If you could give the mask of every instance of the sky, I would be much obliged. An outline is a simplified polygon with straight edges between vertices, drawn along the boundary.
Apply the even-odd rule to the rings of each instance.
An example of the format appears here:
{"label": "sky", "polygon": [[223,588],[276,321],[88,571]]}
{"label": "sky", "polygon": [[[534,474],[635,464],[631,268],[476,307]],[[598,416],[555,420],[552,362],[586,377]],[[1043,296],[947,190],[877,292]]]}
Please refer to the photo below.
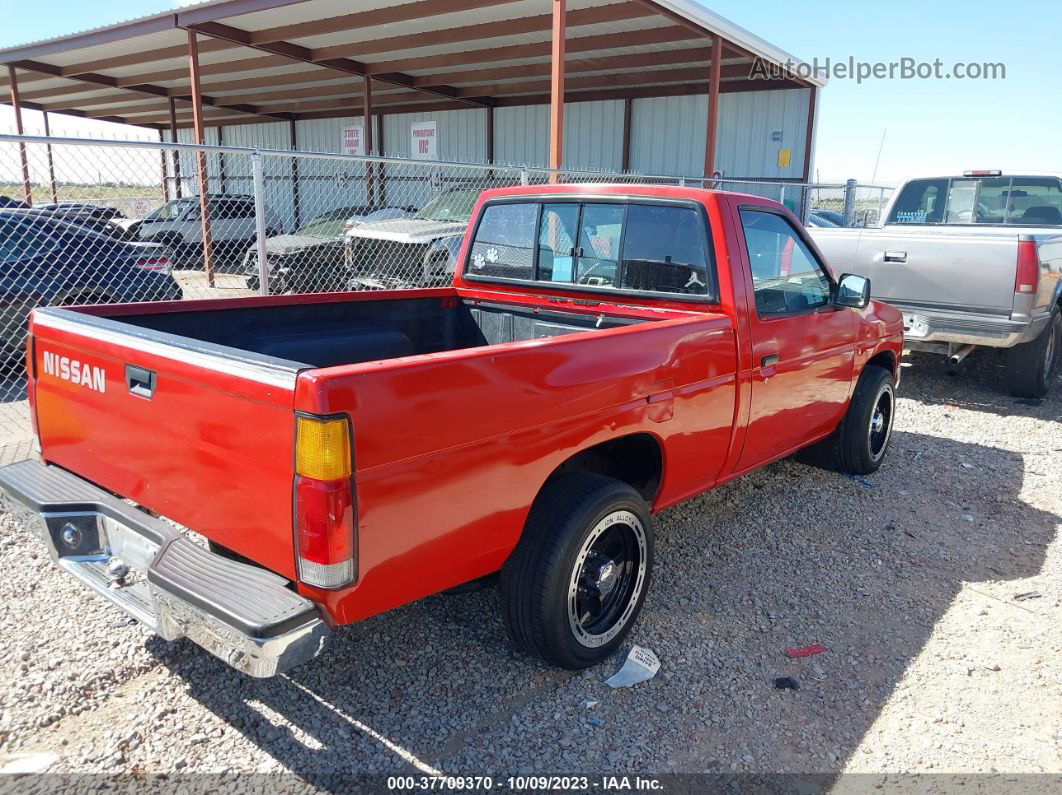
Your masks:
{"label": "sky", "polygon": [[[931,0],[891,0],[885,3],[844,0],[713,0],[701,4],[802,60],[890,62],[908,58],[927,63],[939,58],[946,73],[956,64],[1003,63],[1006,79],[873,79],[860,83],[850,79],[832,79],[822,93],[819,108],[815,169],[819,179],[829,181],[848,179],[894,183],[911,176],[954,173],[976,168],[1062,172],[1062,101],[1062,70],[1058,58],[1062,21],[1062,3],[1052,0],[965,0],[960,4]],[[174,7],[163,0],[103,0],[102,4],[73,0],[0,0],[0,48],[57,36]],[[66,123],[53,116],[53,134],[65,130],[130,135],[128,127],[70,120]],[[10,107],[0,108],[0,130],[12,127]],[[39,114],[26,113],[27,128],[39,127]]]}

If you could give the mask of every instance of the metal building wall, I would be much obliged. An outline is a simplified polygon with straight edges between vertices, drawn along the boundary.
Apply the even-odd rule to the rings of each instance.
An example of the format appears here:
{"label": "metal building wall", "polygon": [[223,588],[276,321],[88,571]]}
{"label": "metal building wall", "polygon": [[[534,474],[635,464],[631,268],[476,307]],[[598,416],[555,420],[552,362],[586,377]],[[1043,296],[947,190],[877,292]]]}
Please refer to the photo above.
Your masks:
{"label": "metal building wall", "polygon": [[[784,179],[801,179],[803,175],[810,89],[784,90],[725,94],[720,97],[719,134],[716,159],[719,168],[727,176]],[[779,151],[784,148],[790,149],[790,161],[787,167],[779,166]],[[780,141],[772,141],[772,133],[781,133]]]}
{"label": "metal building wall", "polygon": [[548,165],[549,109],[547,105],[499,107],[495,111],[495,161],[500,164],[536,166],[543,167]]}
{"label": "metal building wall", "polygon": [[[717,167],[729,178],[800,179],[803,173],[810,89],[725,93],[720,98]],[[706,95],[633,99],[631,134],[631,172],[647,174],[699,176],[703,169],[707,114]],[[565,109],[565,163],[568,168],[619,171],[622,158],[623,101],[568,103]],[[416,121],[436,120],[439,128],[439,159],[483,163],[487,157],[485,109],[471,108],[464,110],[382,115],[383,151],[390,156],[410,156],[410,124]],[[495,163],[544,167],[548,160],[549,107],[539,105],[496,108],[495,113]],[[365,182],[360,172],[334,162],[305,159],[298,164],[300,216],[302,221],[341,206],[366,204]],[[296,121],[297,149],[306,152],[339,153],[343,128],[362,122],[360,117]],[[283,149],[290,148],[290,127],[285,121],[225,127],[222,134],[225,145]],[[289,162],[267,157],[269,205],[282,216],[286,230],[295,227],[295,201]],[[229,154],[226,158],[226,193],[251,193],[250,165]],[[382,170],[388,203],[406,204],[405,178],[399,167],[389,166]],[[209,155],[210,191],[221,191],[219,156]],[[182,170],[188,190],[195,173],[194,157],[182,154]],[[789,167],[779,167],[779,149],[790,148]],[[218,143],[217,128],[206,128],[207,143]],[[179,130],[179,141],[191,142],[192,130]],[[375,140],[380,141],[380,128],[375,129]],[[777,130],[781,140],[771,140]]]}
{"label": "metal building wall", "polygon": [[565,112],[564,159],[567,167],[581,169],[618,171],[622,170],[623,130],[624,104],[622,100],[566,103]]}
{"label": "metal building wall", "polygon": [[[718,139],[716,155],[717,168],[727,177],[800,179],[803,173],[810,88],[722,94],[720,98]],[[698,176],[703,171],[708,97],[704,95],[635,99],[632,106],[631,171],[649,174]],[[791,148],[790,164],[786,169],[778,166],[779,148]],[[780,142],[771,141],[772,132],[778,130],[783,134]]]}
{"label": "metal building wall", "polygon": [[[623,113],[623,100],[565,103],[564,159],[566,167],[593,170],[620,170],[622,162]],[[495,161],[500,164],[521,165],[545,167],[548,163],[549,106],[545,105],[504,107],[495,109]]]}
{"label": "metal building wall", "polygon": [[486,136],[486,110],[479,108],[464,110],[394,114],[384,114],[383,119],[383,145],[385,154],[398,157],[409,157],[411,153],[411,142],[410,127],[413,122],[435,121],[437,125],[439,159],[447,161],[484,163],[487,155]]}
{"label": "metal building wall", "polygon": [[668,97],[635,99],[632,104],[630,170],[635,173],[669,175],[698,175],[703,173],[707,118],[707,96]]}
{"label": "metal building wall", "polygon": [[[298,165],[300,214],[303,222],[329,211],[342,207],[354,207],[368,204],[364,167],[347,165],[335,160],[301,159]],[[340,153],[342,149],[343,128],[364,124],[362,115],[333,119],[300,120],[296,122],[297,147],[301,152]],[[374,118],[373,135],[378,146],[380,139],[380,121]],[[388,150],[385,115],[383,149]]]}

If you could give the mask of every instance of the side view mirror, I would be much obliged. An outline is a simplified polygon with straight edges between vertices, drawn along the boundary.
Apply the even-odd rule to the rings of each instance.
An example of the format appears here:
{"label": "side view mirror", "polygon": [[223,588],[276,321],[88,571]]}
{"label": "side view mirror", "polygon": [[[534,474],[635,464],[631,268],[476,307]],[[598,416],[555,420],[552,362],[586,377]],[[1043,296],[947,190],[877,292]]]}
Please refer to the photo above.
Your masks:
{"label": "side view mirror", "polygon": [[869,303],[871,295],[871,284],[868,278],[854,274],[848,273],[842,275],[839,279],[835,301],[836,305],[860,309],[866,307]]}

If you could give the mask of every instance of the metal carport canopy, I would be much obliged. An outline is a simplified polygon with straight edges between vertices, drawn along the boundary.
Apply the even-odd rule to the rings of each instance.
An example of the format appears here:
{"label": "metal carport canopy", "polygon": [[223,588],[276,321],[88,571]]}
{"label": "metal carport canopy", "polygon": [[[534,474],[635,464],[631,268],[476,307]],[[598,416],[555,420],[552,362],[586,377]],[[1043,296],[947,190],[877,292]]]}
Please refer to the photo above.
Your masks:
{"label": "metal carport canopy", "polygon": [[[723,18],[688,0],[459,0],[378,0],[371,4],[334,0],[220,0],[89,31],[0,51],[0,60],[16,78],[22,107],[157,128],[170,127],[172,102],[176,127],[193,127],[189,62],[189,31],[197,38],[204,125],[230,125],[274,119],[332,118],[361,112],[368,74],[374,113],[387,113],[550,103],[553,6],[565,7],[564,101],[711,93],[714,42],[719,43],[718,92],[817,87],[823,83],[793,75],[772,81],[748,78],[754,57],[776,65],[799,61]],[[10,91],[13,87],[6,74],[0,81]]]}

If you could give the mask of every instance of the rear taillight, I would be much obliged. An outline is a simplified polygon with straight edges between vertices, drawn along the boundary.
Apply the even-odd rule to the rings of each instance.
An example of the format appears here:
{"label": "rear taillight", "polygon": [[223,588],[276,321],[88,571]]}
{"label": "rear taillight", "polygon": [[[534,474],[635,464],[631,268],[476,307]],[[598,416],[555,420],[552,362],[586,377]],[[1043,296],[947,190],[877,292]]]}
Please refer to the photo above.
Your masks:
{"label": "rear taillight", "polygon": [[141,258],[134,261],[134,265],[144,270],[155,272],[163,272],[169,270],[170,263],[167,257],[151,257],[147,258]]}
{"label": "rear taillight", "polygon": [[1038,293],[1041,267],[1036,242],[1030,239],[1020,239],[1018,245],[1018,251],[1014,292],[1021,294],[1034,294]]}
{"label": "rear taillight", "polygon": [[354,582],[356,561],[354,496],[352,484],[350,429],[347,419],[298,416],[296,427],[296,474],[294,490],[295,541],[299,581],[315,587],[333,590]]}

